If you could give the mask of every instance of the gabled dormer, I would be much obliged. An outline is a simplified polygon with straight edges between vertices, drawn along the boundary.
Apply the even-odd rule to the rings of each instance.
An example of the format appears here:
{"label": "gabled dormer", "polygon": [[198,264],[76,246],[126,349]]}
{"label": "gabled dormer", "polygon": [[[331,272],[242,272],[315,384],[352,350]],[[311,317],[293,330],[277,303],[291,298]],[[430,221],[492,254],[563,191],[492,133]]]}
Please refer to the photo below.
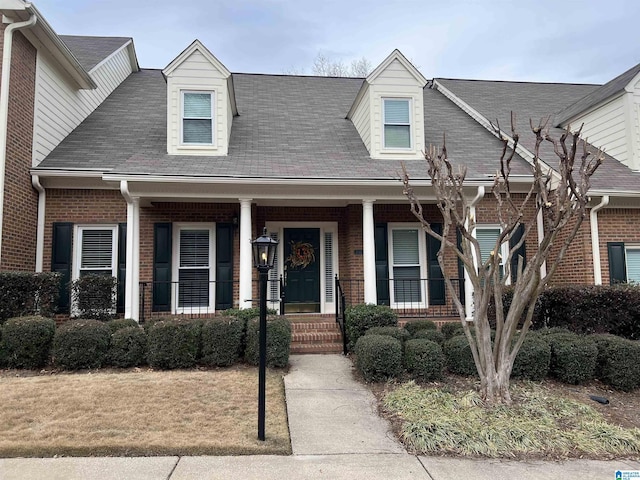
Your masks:
{"label": "gabled dormer", "polygon": [[417,69],[396,49],[366,78],[347,116],[354,124],[372,158],[379,159],[410,159],[423,157],[424,143],[424,114],[423,91],[427,81]]}
{"label": "gabled dormer", "polygon": [[218,156],[227,155],[233,116],[237,114],[232,77],[230,71],[198,40],[196,40],[163,70],[167,83],[167,150],[168,154]]}

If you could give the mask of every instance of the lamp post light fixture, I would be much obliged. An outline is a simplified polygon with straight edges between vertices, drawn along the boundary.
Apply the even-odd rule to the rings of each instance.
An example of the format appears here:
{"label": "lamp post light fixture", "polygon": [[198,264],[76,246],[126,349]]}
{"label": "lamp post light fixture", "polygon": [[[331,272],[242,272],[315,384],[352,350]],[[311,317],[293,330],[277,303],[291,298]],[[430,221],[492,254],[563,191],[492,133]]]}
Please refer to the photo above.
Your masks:
{"label": "lamp post light fixture", "polygon": [[259,289],[260,293],[259,308],[260,313],[259,320],[259,381],[258,404],[258,440],[265,441],[265,417],[266,395],[266,376],[267,318],[267,283],[269,270],[273,268],[274,264],[274,260],[278,242],[267,235],[267,229],[264,228],[262,236],[252,241],[254,265],[258,269],[259,275]]}

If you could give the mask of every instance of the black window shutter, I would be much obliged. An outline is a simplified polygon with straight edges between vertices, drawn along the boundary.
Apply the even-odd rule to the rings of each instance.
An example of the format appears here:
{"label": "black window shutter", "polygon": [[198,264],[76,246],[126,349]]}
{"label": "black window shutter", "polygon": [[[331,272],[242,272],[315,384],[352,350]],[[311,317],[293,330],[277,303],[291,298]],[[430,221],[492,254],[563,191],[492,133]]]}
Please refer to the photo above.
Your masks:
{"label": "black window shutter", "polygon": [[[523,269],[526,264],[526,253],[525,242],[523,242],[519,249],[515,251],[511,259],[511,280],[514,284],[517,280],[517,273],[519,257],[522,257],[523,261]],[[509,248],[512,248],[520,241],[524,234],[525,230],[525,226],[521,223],[515,230],[512,235],[509,242]]]}
{"label": "black window shutter", "polygon": [[626,264],[624,242],[608,242],[607,244],[609,264],[610,284],[623,283],[627,282],[626,269]]}
{"label": "black window shutter", "polygon": [[153,275],[153,298],[152,307],[153,311],[163,312],[171,310],[171,291],[172,269],[171,261],[172,253],[172,223],[154,223],[154,252]]}
{"label": "black window shutter", "polygon": [[118,226],[118,258],[117,262],[118,266],[117,273],[117,313],[123,313],[125,310],[125,295],[126,273],[126,249],[127,227],[127,223],[120,223]]}
{"label": "black window shutter", "polygon": [[51,267],[51,271],[61,273],[58,307],[57,311],[60,313],[69,313],[70,299],[71,265],[73,224],[66,222],[57,222],[53,224]]}
{"label": "black window shutter", "polygon": [[387,223],[376,224],[374,231],[376,274],[377,303],[380,305],[390,305],[389,279],[388,250]]}
{"label": "black window shutter", "polygon": [[[444,276],[439,264],[437,255],[440,248],[441,242],[430,235],[426,233],[427,247],[428,277],[428,292],[430,305],[445,305],[445,289]],[[442,234],[442,224],[432,223],[431,227],[434,232],[440,235]]]}
{"label": "black window shutter", "polygon": [[[465,304],[465,284],[464,280],[465,276],[465,270],[463,262],[458,258],[458,276],[459,294],[459,298],[462,304]],[[462,234],[458,228],[456,231],[456,236],[457,248],[462,252]]]}
{"label": "black window shutter", "polygon": [[233,238],[234,230],[232,224],[217,224],[216,229],[216,306],[216,310],[225,310],[233,307]]}

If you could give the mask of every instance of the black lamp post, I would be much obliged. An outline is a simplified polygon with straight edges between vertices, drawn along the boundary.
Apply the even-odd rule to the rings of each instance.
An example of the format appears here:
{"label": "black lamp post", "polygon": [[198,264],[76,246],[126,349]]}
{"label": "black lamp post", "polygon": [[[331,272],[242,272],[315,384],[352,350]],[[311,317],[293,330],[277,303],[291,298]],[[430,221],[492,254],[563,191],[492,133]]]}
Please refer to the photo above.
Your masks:
{"label": "black lamp post", "polygon": [[258,439],[264,442],[265,438],[266,371],[267,305],[267,287],[268,273],[273,267],[276,250],[278,242],[267,235],[267,231],[264,227],[263,235],[256,239],[252,243],[254,264],[258,270],[259,274],[259,280],[260,300],[259,307],[260,313],[259,322],[259,381],[258,404]]}

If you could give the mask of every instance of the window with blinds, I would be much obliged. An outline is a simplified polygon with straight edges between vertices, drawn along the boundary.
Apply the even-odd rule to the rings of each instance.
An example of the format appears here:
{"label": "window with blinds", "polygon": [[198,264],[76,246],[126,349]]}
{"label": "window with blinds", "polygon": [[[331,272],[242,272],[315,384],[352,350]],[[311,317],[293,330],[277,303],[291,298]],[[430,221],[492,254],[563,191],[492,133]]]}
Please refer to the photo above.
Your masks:
{"label": "window with blinds", "polygon": [[[496,248],[496,243],[501,232],[500,227],[485,227],[477,226],[475,232],[476,238],[480,246],[481,258],[481,263],[487,262],[491,254]],[[505,251],[504,253],[500,247],[498,253],[501,256],[500,261],[500,279],[504,274],[504,267]]]}
{"label": "window with blinds", "polygon": [[625,250],[626,263],[627,281],[629,282],[640,283],[640,247],[627,247]]}
{"label": "window with blinds", "polygon": [[384,148],[411,148],[411,132],[410,109],[410,99],[383,99],[384,135]]}
{"label": "window with blinds", "polygon": [[214,107],[213,94],[210,92],[183,92],[182,97],[182,143],[187,144],[192,144],[213,145],[213,115]]}
{"label": "window with blinds", "polygon": [[111,227],[102,229],[79,227],[80,250],[79,255],[80,262],[79,269],[79,276],[90,274],[95,274],[116,276],[115,269],[115,227]]}
{"label": "window with blinds", "polygon": [[422,295],[420,281],[420,252],[419,239],[420,237],[418,229],[393,229],[391,232],[391,240],[393,281],[394,303],[418,303],[422,301]]}
{"label": "window with blinds", "polygon": [[192,229],[181,229],[179,236],[178,298],[178,308],[208,307],[210,303],[210,273],[211,269],[210,260],[210,230]]}

